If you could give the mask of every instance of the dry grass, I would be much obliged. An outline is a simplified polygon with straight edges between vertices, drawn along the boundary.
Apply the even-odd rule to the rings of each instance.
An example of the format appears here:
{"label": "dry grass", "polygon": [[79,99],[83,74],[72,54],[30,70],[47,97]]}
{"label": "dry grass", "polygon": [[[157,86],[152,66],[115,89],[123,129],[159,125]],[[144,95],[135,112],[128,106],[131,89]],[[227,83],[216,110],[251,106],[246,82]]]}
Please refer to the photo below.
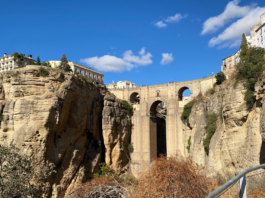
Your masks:
{"label": "dry grass", "polygon": [[145,198],[150,197],[154,198],[163,197],[180,197],[199,198],[207,196],[207,195],[218,187],[217,182],[207,178],[203,171],[189,159],[184,158],[176,156],[168,158],[164,157],[160,157],[147,172],[140,177],[138,182],[139,184],[136,191],[136,197],[141,198]]}
{"label": "dry grass", "polygon": [[265,187],[261,188],[260,188],[250,191],[247,196],[249,198],[264,198],[265,196]]}
{"label": "dry grass", "polygon": [[[207,178],[206,175],[205,170],[200,168],[189,159],[177,156],[168,158],[162,156],[156,160],[150,169],[141,175],[137,181],[131,174],[127,173],[122,176],[114,176],[115,179],[109,177],[104,177],[96,178],[71,190],[69,194],[64,197],[69,198],[84,198],[95,197],[90,195],[94,192],[102,191],[107,188],[109,191],[114,191],[119,192],[127,198],[131,197],[140,198],[189,198],[198,198],[205,197],[220,186],[217,181]],[[221,195],[218,198],[234,198],[238,197],[238,185],[236,182],[234,185]],[[248,197],[253,198],[265,198],[265,188],[260,188],[248,192]]]}

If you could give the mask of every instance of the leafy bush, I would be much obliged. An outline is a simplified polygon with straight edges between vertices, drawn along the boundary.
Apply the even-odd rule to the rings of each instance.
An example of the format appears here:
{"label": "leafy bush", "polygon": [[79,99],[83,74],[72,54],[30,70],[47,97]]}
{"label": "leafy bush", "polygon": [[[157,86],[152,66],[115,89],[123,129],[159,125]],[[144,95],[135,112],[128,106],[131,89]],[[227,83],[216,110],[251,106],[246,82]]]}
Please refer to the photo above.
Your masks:
{"label": "leafy bush", "polygon": [[215,75],[216,80],[216,84],[220,85],[221,84],[225,81],[226,77],[224,73],[222,71],[218,73]]}
{"label": "leafy bush", "polygon": [[34,158],[30,158],[29,156],[19,154],[20,149],[16,148],[12,143],[7,147],[0,145],[0,197],[6,198],[13,197],[41,197],[45,194],[48,193],[49,189],[47,184],[48,178],[54,171],[55,165],[51,163],[48,165],[42,164],[41,166],[39,159]]}
{"label": "leafy bush", "polygon": [[113,175],[113,170],[104,162],[100,164],[100,169],[99,173],[94,174],[95,179],[96,178],[101,177],[105,177],[109,175],[113,176],[111,175]]}
{"label": "leafy bush", "polygon": [[208,133],[206,137],[203,141],[203,145],[208,156],[209,152],[209,149],[210,141],[215,132],[217,127],[216,124],[217,118],[217,114],[213,112],[214,113],[210,113],[206,115],[206,129],[207,133]]}
{"label": "leafy bush", "polygon": [[191,140],[191,136],[189,136],[188,142],[188,146],[186,147],[188,151],[189,154],[190,152]]}
{"label": "leafy bush", "polygon": [[129,143],[127,146],[127,147],[129,154],[133,153],[134,150],[133,143]]}
{"label": "leafy bush", "polygon": [[240,60],[237,66],[238,73],[237,74],[237,80],[244,79],[247,81],[244,83],[244,87],[248,90],[245,93],[245,100],[249,106],[252,106],[255,102],[254,92],[255,90],[255,85],[258,80],[261,76],[263,71],[264,71],[265,63],[264,56],[265,52],[263,48],[256,47],[252,47],[248,49],[245,49],[244,53],[241,53]]}
{"label": "leafy bush", "polygon": [[212,89],[211,87],[210,92],[212,96],[215,92],[215,89],[213,88]]}
{"label": "leafy bush", "polygon": [[181,119],[183,123],[188,125],[190,128],[189,117],[189,116],[191,112],[191,110],[194,104],[194,101],[191,101],[185,105],[184,108],[183,113],[182,111]]}
{"label": "leafy bush", "polygon": [[49,74],[48,70],[43,67],[40,67],[39,70],[39,75],[41,76],[45,76],[49,75]]}
{"label": "leafy bush", "polygon": [[82,81],[86,82],[86,77],[82,75],[80,75],[79,79]]}
{"label": "leafy bush", "polygon": [[132,114],[132,110],[133,110],[131,105],[125,100],[122,100],[122,105],[125,110],[125,111],[127,115],[131,115]]}
{"label": "leafy bush", "polygon": [[130,185],[137,185],[138,182],[134,175],[133,175],[130,173],[125,173],[121,175],[121,177],[120,175],[118,179],[119,183],[121,183],[127,186]]}

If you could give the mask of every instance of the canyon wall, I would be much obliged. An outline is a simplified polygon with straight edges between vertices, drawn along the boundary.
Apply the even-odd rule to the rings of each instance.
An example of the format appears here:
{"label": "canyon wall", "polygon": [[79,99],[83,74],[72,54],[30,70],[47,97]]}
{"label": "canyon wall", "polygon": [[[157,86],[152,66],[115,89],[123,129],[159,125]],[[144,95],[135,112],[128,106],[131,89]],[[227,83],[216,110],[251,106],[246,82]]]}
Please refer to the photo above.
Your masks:
{"label": "canyon wall", "polygon": [[[24,68],[19,71],[10,71],[0,76],[0,108],[2,116],[0,135],[0,144],[8,146],[11,141],[19,148],[21,153],[30,157],[34,156],[41,160],[44,159],[48,163],[53,162],[56,167],[56,172],[50,177],[50,184],[51,188],[49,197],[57,197],[64,192],[68,192],[75,186],[84,182],[93,177],[93,174],[99,172],[99,164],[105,161],[106,156],[106,162],[119,172],[122,172],[123,167],[127,165],[127,148],[125,145],[129,140],[130,133],[127,133],[128,127],[128,120],[121,105],[115,101],[115,97],[108,96],[104,102],[104,97],[98,87],[92,84],[86,82],[71,74],[49,69],[49,75],[41,78],[38,66],[31,66],[28,68]],[[104,135],[102,132],[102,120],[103,121]],[[104,141],[106,144],[106,155],[105,150]],[[104,103],[106,106],[103,111]],[[104,115],[102,119],[102,111]]]}
{"label": "canyon wall", "polygon": [[[215,87],[215,93],[211,95],[210,93],[205,97],[197,98],[189,117],[190,127],[182,123],[182,128],[184,136],[185,148],[188,146],[188,139],[191,138],[190,153],[187,148],[185,151],[185,155],[191,157],[193,161],[208,170],[208,174],[215,177],[221,175],[227,180],[246,169],[258,165],[265,162],[265,140],[264,136],[265,116],[265,107],[264,103],[265,99],[265,85],[265,79],[257,83],[255,95],[256,95],[256,104],[252,107],[248,107],[244,99],[245,90],[242,82],[240,82],[234,87],[234,80],[226,81],[221,85]],[[213,112],[216,113],[218,117],[217,124],[217,129],[210,142],[209,151],[209,155],[206,154],[203,144],[203,140],[207,134],[205,127],[206,125],[206,114]],[[261,172],[264,170],[260,170],[257,172]]]}

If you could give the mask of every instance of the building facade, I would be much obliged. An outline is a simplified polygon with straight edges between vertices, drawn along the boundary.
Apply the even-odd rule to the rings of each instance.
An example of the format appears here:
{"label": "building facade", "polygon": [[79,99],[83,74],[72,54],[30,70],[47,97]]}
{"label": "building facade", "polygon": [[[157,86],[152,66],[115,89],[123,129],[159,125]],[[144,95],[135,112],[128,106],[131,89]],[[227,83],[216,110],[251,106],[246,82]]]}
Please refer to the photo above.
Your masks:
{"label": "building facade", "polygon": [[264,41],[265,37],[265,23],[256,30],[257,34],[257,47],[260,47],[265,48],[265,39]]}
{"label": "building facade", "polygon": [[[68,62],[73,72],[77,72],[82,75],[85,76],[93,82],[97,83],[98,84],[104,84],[104,74],[97,72],[93,69],[74,62]],[[48,61],[50,64],[52,68],[58,68],[60,65],[61,61]]]}
{"label": "building facade", "polygon": [[5,52],[3,57],[0,57],[0,73],[4,73],[2,72],[13,70],[21,67],[25,67],[27,65],[31,65],[32,59],[32,55],[28,55],[28,57],[24,57],[22,61],[21,61],[19,65],[14,59],[14,56],[12,55],[7,55]]}

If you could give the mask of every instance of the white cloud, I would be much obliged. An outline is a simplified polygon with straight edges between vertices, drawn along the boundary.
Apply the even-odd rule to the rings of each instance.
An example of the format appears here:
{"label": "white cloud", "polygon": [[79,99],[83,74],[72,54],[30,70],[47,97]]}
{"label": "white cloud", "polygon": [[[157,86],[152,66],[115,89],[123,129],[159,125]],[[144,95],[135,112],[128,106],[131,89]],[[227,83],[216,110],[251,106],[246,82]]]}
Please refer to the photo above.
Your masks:
{"label": "white cloud", "polygon": [[151,57],[153,56],[149,53],[145,53],[145,48],[143,47],[139,53],[142,56],[137,56],[133,55],[133,54],[132,50],[129,50],[125,52],[123,56],[123,60],[127,61],[128,62],[133,63],[140,66],[144,66],[152,63]]}
{"label": "white cloud", "polygon": [[184,18],[188,17],[187,16],[187,15],[182,16],[182,15],[178,13],[173,16],[169,16],[166,20],[165,18],[165,22],[170,23],[175,22],[176,23],[183,19]]}
{"label": "white cloud", "polygon": [[228,3],[224,11],[224,12],[217,16],[213,17],[211,17],[205,21],[203,25],[203,29],[201,33],[203,35],[207,33],[211,33],[215,32],[231,21],[232,19],[244,17],[245,15],[249,13],[249,11],[253,8],[253,4],[252,6],[238,6],[238,2],[239,4],[240,0],[233,0]]}
{"label": "white cloud", "polygon": [[182,15],[178,13],[173,16],[170,16],[165,19],[162,20],[157,22],[156,24],[155,22],[155,26],[159,27],[160,28],[166,27],[168,24],[166,23],[177,23],[181,20],[187,17],[189,15],[183,15],[182,17]]}
{"label": "white cloud", "polygon": [[228,27],[221,33],[216,37],[212,38],[209,42],[209,46],[212,47],[219,45],[219,48],[228,47],[238,47],[241,41],[241,37],[243,33],[248,34],[250,33],[250,27],[260,22],[260,15],[265,12],[265,7],[261,8],[262,7],[253,7],[244,17],[240,19],[233,23]]}
{"label": "white cloud", "polygon": [[156,26],[160,28],[166,27],[168,25],[166,24],[162,21],[157,21],[159,22],[155,23],[155,27]]}
{"label": "white cloud", "polygon": [[152,62],[151,58],[152,56],[150,52],[146,53],[144,48],[143,47],[139,53],[140,56],[133,55],[133,54],[132,50],[125,51],[123,55],[123,58],[119,58],[115,56],[107,55],[105,55],[101,57],[96,56],[94,57],[82,59],[80,61],[95,68],[100,71],[111,72],[121,72],[126,70],[129,71],[134,68],[140,66],[145,66],[153,63]]}
{"label": "white cloud", "polygon": [[167,65],[168,64],[174,60],[172,54],[171,52],[171,54],[167,53],[162,53],[162,59],[160,63],[160,64],[165,65]]}

